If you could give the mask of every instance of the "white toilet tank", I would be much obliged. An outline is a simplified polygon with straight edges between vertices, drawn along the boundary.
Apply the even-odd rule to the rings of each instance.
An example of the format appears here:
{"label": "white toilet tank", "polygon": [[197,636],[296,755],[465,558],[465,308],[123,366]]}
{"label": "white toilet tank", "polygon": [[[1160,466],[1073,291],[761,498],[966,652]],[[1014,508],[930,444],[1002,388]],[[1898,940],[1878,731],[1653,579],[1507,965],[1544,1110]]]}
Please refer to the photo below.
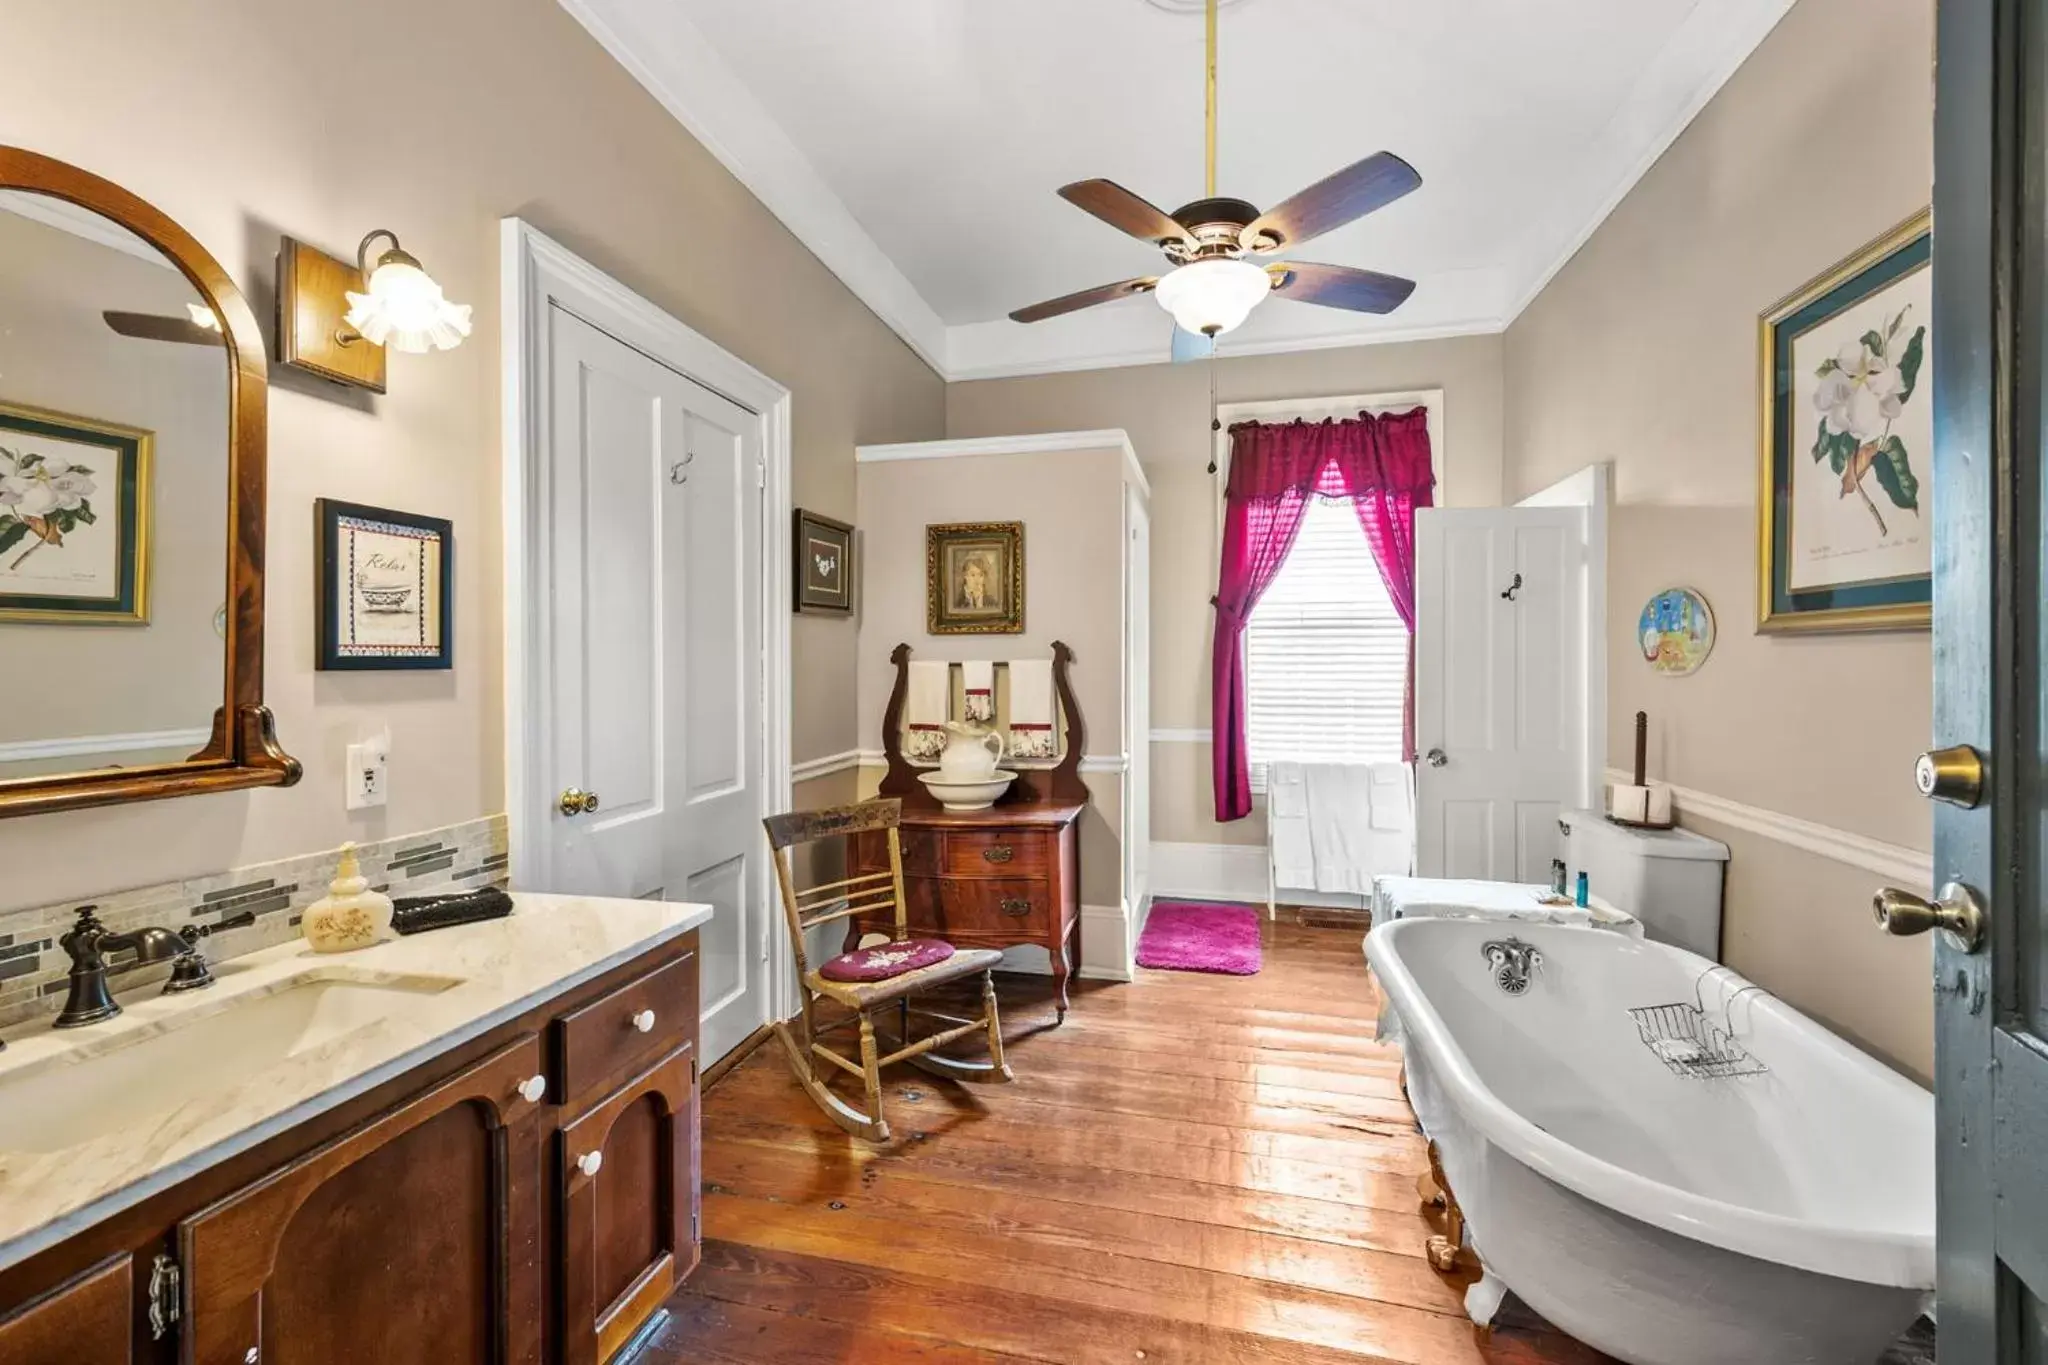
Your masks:
{"label": "white toilet tank", "polygon": [[1575,886],[1578,873],[1587,873],[1591,893],[1640,919],[1649,939],[1681,947],[1715,961],[1720,961],[1723,884],[1729,849],[1720,842],[1687,830],[1642,830],[1614,824],[1599,813],[1581,810],[1562,813],[1560,823],[1565,840],[1568,886]]}

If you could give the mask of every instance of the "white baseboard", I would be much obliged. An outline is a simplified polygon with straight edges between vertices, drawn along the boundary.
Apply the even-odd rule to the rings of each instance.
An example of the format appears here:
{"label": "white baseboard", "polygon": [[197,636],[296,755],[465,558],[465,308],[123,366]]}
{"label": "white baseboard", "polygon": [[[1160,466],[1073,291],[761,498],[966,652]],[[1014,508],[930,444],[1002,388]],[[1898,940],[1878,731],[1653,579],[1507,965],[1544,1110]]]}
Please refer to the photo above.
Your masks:
{"label": "white baseboard", "polygon": [[1267,851],[1264,845],[1154,842],[1149,852],[1150,895],[1154,899],[1181,897],[1244,901],[1263,905],[1267,891]]}
{"label": "white baseboard", "polygon": [[[1083,904],[1079,909],[1083,961],[1076,975],[1084,979],[1131,981],[1134,973],[1131,949],[1134,938],[1130,931],[1129,918],[1122,907]],[[1001,970],[1027,974],[1050,975],[1050,954],[1045,948],[1027,945],[1006,949]]]}
{"label": "white baseboard", "polygon": [[[1672,786],[1674,805],[1681,820],[1688,814],[1767,838],[1840,863],[1868,871],[1896,884],[1912,888],[1926,888],[1934,882],[1932,853],[1906,847],[1685,787]],[[1631,776],[1610,768],[1606,774],[1609,783],[1627,783]]]}

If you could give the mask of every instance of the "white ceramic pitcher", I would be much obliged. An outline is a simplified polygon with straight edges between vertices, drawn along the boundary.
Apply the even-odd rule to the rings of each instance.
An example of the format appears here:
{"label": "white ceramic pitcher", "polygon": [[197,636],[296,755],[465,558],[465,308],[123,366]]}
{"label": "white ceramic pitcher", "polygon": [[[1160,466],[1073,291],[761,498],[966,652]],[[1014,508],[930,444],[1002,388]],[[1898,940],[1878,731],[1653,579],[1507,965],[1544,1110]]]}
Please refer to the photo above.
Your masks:
{"label": "white ceramic pitcher", "polygon": [[940,776],[947,782],[969,783],[992,781],[1003,753],[1003,742],[996,733],[963,722],[949,721],[945,725],[950,737],[939,759]]}

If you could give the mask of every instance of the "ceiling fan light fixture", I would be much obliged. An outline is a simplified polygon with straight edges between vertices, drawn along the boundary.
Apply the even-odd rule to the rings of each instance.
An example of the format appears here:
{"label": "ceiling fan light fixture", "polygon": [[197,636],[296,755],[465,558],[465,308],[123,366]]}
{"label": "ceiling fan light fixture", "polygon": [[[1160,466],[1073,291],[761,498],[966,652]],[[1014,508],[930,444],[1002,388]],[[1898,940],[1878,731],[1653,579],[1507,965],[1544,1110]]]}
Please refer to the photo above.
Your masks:
{"label": "ceiling fan light fixture", "polygon": [[1155,292],[1160,305],[1188,332],[1212,336],[1232,330],[1243,323],[1255,306],[1272,291],[1272,280],[1264,269],[1245,260],[1217,258],[1193,262],[1176,268],[1159,281]]}

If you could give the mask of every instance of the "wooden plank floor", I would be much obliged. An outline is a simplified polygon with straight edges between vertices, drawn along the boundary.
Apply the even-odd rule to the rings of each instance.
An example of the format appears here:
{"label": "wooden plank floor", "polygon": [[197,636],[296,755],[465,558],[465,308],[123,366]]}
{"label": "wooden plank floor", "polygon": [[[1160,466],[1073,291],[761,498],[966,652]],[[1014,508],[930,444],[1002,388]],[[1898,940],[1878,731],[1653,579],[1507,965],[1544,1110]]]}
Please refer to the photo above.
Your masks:
{"label": "wooden plank floor", "polygon": [[1373,1041],[1375,1005],[1354,929],[1285,922],[1267,926],[1266,969],[1250,979],[1145,971],[1134,984],[1080,983],[1067,1022],[1055,1030],[1044,978],[1004,977],[1000,989],[1016,1084],[967,1088],[900,1067],[885,1075],[892,1143],[866,1145],[829,1124],[795,1085],[778,1047],[764,1047],[712,1088],[703,1105],[704,1264],[669,1305],[674,1316],[642,1360],[710,1365],[967,1365],[1026,1361],[1081,1365],[1462,1365],[1473,1362],[1590,1365],[1607,1359],[1518,1312],[1483,1342],[1461,1311],[1462,1282],[1432,1272],[1421,1253],[1432,1228],[1414,1194],[1425,1151],[1399,1088],[1397,1057]]}

